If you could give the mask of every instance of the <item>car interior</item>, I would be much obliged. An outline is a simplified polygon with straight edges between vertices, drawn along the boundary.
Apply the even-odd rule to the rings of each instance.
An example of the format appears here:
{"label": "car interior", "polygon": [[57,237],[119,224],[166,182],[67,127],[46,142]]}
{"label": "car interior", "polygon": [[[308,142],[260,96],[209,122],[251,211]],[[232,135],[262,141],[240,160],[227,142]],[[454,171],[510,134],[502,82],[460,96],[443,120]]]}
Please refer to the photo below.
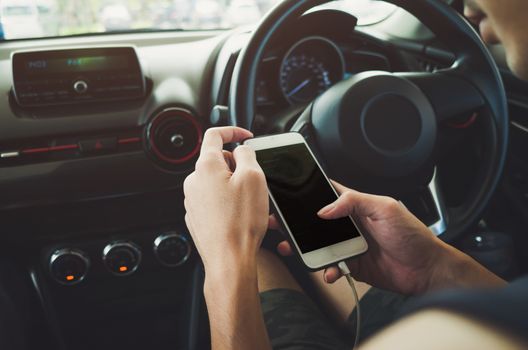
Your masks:
{"label": "car interior", "polygon": [[[502,46],[485,47],[474,28],[461,16],[462,1],[385,1],[390,10],[373,20],[365,20],[361,11],[354,12],[354,1],[283,0],[252,24],[212,29],[121,29],[120,25],[134,16],[123,15],[120,22],[110,17],[107,31],[5,39],[0,41],[0,283],[13,293],[30,349],[210,349],[208,321],[203,296],[203,268],[184,221],[182,181],[193,171],[205,130],[215,126],[238,125],[261,135],[297,131],[305,137],[330,177],[354,189],[395,197],[442,239],[468,254],[508,281],[528,271],[528,153],[528,85],[514,77],[507,67]],[[295,258],[283,258],[309,295],[312,290],[307,273]],[[263,245],[273,251],[282,234],[270,231]],[[181,16],[167,16],[164,21],[182,21]],[[199,12],[205,18],[209,12],[202,7]],[[184,6],[175,0],[170,8]],[[8,34],[6,18],[3,31]]]}

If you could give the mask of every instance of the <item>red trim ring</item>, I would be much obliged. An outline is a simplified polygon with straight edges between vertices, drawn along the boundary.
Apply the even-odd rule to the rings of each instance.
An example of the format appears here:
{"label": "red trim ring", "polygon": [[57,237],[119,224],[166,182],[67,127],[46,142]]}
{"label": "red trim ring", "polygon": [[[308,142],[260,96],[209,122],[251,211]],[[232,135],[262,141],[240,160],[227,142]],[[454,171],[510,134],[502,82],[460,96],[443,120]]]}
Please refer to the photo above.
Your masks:
{"label": "red trim ring", "polygon": [[[154,117],[148,129],[148,134],[147,132],[149,146],[158,158],[170,164],[182,164],[192,159],[199,152],[202,141],[202,129],[200,125],[193,116],[190,111],[180,108],[172,107],[174,108],[169,108],[162,111]],[[181,158],[175,159],[165,156],[156,146],[154,139],[154,135],[157,125],[162,121],[168,118],[173,118],[176,117],[182,117],[191,122],[195,128],[197,139],[197,143],[193,150]]]}

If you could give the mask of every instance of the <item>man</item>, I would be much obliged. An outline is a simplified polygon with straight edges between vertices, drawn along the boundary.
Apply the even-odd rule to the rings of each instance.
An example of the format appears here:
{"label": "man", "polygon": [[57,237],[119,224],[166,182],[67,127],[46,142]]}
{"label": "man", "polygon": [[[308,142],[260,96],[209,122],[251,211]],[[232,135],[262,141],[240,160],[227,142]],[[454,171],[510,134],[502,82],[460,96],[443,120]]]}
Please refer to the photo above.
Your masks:
{"label": "man", "polygon": [[[204,138],[201,154],[194,173],[186,179],[184,186],[187,225],[204,263],[205,275],[204,291],[210,319],[213,349],[269,349],[273,347],[283,349],[339,349],[347,347],[339,338],[339,334],[308,299],[280,261],[271,254],[260,250],[261,243],[268,227],[278,227],[274,219],[268,219],[269,206],[265,178],[252,150],[241,145],[231,153],[222,150],[223,144],[240,141],[253,135],[245,129],[227,127],[208,130]],[[434,295],[407,308],[404,317],[362,344],[361,349],[435,349],[522,349],[527,347],[525,332],[528,314],[528,280],[522,280],[509,285],[463,253],[439,240],[417,219],[394,199],[356,192],[336,183],[340,198],[317,213],[321,218],[331,220],[351,214],[364,225],[369,243],[369,253],[347,263],[354,277],[376,287],[406,295],[421,295],[454,288],[460,290]],[[471,21],[480,27],[484,39],[490,42],[501,41],[504,45],[512,71],[520,77],[528,80],[528,39],[525,35],[524,22],[528,20],[528,0],[467,0],[465,13]],[[354,306],[341,287],[331,289],[318,278],[319,289],[340,321],[344,321]],[[331,284],[340,278],[337,268],[330,268],[323,272],[323,280]],[[391,309],[398,298],[380,299],[378,303],[385,309]],[[292,254],[289,244],[283,241],[277,248],[282,255]],[[361,302],[373,301],[372,293],[368,292]]]}

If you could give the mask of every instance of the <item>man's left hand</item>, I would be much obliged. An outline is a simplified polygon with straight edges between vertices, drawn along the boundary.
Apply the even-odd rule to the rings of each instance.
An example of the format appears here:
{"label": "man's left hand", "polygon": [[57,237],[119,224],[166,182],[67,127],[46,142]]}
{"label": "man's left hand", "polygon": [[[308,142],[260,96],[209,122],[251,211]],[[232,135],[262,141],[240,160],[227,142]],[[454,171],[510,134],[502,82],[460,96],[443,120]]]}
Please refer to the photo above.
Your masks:
{"label": "man's left hand", "polygon": [[265,176],[257,162],[255,152],[248,146],[239,146],[231,153],[223,150],[223,144],[238,142],[253,136],[251,132],[244,129],[233,127],[209,128],[205,134],[199,158],[196,163],[195,171],[186,178],[184,186],[186,216],[185,221],[204,264],[206,274],[220,271],[224,273],[239,265],[255,264],[256,256],[268,225],[269,203]]}

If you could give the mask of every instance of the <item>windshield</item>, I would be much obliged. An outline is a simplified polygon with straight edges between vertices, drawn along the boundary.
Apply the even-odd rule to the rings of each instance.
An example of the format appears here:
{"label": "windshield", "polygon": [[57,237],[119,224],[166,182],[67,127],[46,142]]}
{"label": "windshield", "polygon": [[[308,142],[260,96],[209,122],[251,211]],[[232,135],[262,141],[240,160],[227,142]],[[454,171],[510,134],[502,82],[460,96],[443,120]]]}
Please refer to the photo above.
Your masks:
{"label": "windshield", "polygon": [[[63,36],[96,33],[163,30],[199,30],[232,28],[244,25],[257,24],[261,17],[280,0],[0,0],[0,39],[14,39]],[[385,19],[394,10],[394,6],[384,2],[369,0],[343,0],[325,5],[351,12],[360,18],[360,25],[370,24]]]}

